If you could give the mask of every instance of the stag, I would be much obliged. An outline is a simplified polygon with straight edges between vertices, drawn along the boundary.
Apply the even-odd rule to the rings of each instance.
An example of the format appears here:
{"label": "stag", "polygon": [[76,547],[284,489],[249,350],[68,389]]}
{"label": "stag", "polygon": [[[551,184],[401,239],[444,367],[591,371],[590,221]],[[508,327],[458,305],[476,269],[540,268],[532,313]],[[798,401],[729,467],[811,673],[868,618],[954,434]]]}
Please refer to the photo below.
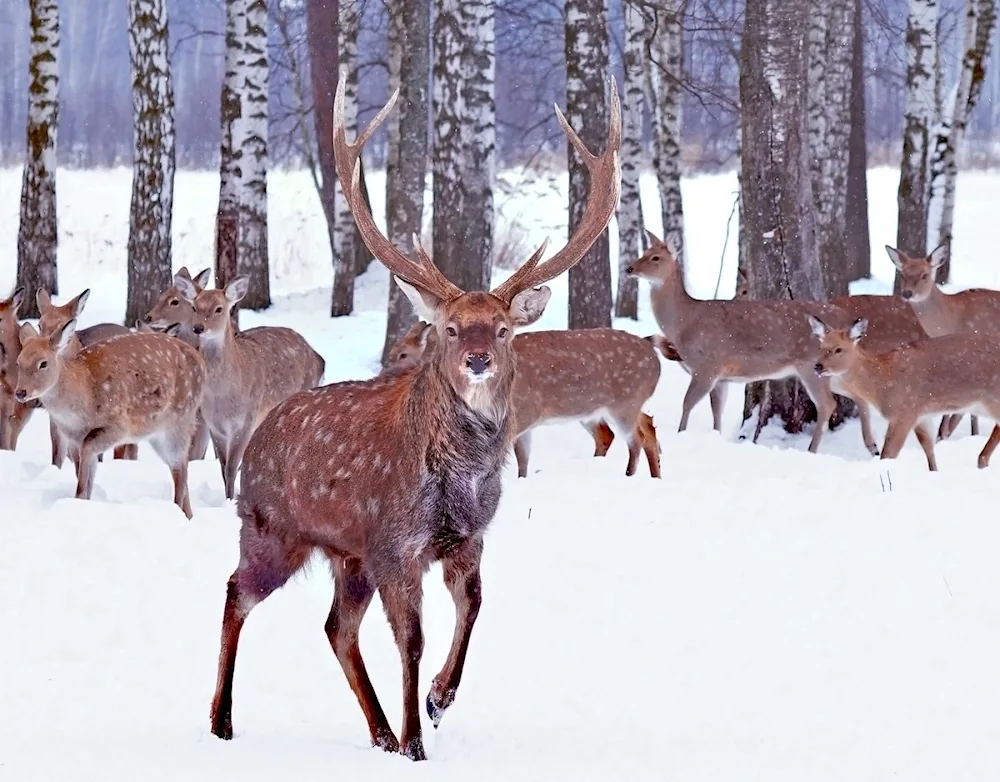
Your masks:
{"label": "stag", "polygon": [[[511,394],[517,364],[512,344],[515,329],[539,319],[552,293],[545,283],[575,265],[609,224],[620,194],[620,105],[612,78],[610,131],[602,155],[591,154],[556,107],[559,124],[589,170],[590,191],[584,216],[564,247],[543,263],[544,244],[505,282],[491,291],[464,291],[449,281],[422,249],[414,262],[380,232],[359,191],[360,151],[394,106],[398,90],[352,145],[346,141],[343,116],[345,77],[342,73],[335,98],[334,139],[337,174],[364,243],[394,275],[420,316],[435,327],[439,346],[430,361],[365,381],[337,383],[298,393],[277,405],[254,433],[244,454],[237,508],[242,522],[239,564],[227,583],[217,684],[210,715],[212,733],[226,740],[232,737],[232,687],[239,634],[250,610],[281,586],[318,550],[331,561],[336,593],[324,630],[365,716],[373,746],[417,760],[425,760],[418,695],[418,672],[424,644],[421,622],[422,576],[434,561],[442,561],[444,579],[456,606],[456,627],[450,652],[426,699],[426,709],[436,729],[455,699],[481,600],[480,566],[485,530],[495,514],[501,494],[501,473],[514,437]],[[400,653],[403,672],[403,726],[398,740],[377,698],[358,647],[359,626],[376,591],[380,598]]]}

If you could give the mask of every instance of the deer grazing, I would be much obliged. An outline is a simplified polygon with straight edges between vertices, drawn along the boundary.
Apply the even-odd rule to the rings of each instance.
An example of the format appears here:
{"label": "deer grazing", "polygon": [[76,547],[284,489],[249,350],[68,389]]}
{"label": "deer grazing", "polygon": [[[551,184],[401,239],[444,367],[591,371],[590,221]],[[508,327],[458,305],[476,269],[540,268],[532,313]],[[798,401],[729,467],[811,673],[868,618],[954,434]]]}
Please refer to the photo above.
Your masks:
{"label": "deer grazing", "polygon": [[[847,329],[832,329],[818,318],[810,316],[809,325],[821,345],[815,371],[820,376],[837,377],[853,398],[864,400],[879,411],[889,422],[880,458],[891,459],[898,455],[909,433],[913,431],[925,454],[929,470],[937,471],[934,453],[934,439],[927,427],[932,416],[974,411],[1000,420],[1000,335],[959,333],[931,338],[882,353],[875,353],[862,343],[868,323],[860,317]],[[978,460],[979,468],[985,468],[1000,439],[1000,425],[995,427]]]}
{"label": "deer grazing", "polygon": [[[635,475],[640,447],[645,453],[651,476],[660,477],[659,446],[651,417],[640,410],[654,392],[660,376],[660,363],[647,340],[614,329],[590,329],[571,331],[543,331],[518,334],[512,342],[519,364],[512,393],[516,436],[514,447],[519,477],[526,477],[531,445],[531,429],[550,421],[579,420],[595,441],[595,457],[606,455],[615,437],[614,431],[606,421],[611,420],[619,432],[625,432],[629,443],[629,459],[625,475]],[[418,322],[390,349],[386,371],[394,371],[427,358],[434,345],[434,330],[430,324]]]}
{"label": "deer grazing", "polygon": [[[937,271],[947,258],[948,245],[940,245],[925,257],[909,256],[900,250],[886,245],[887,254],[900,274],[900,297],[909,303],[924,329],[932,338],[957,333],[983,334],[1000,331],[1000,291],[980,288],[961,291],[954,294],[944,293],[936,282]],[[955,415],[942,419],[938,432],[938,439],[948,438],[960,422],[962,415]],[[973,416],[971,422],[972,435],[977,435],[979,430],[977,417]]]}
{"label": "deer grazing", "polygon": [[246,295],[249,280],[246,276],[235,277],[223,290],[198,288],[195,282],[178,274],[174,278],[174,286],[194,308],[192,330],[199,340],[199,349],[207,368],[207,382],[201,410],[219,459],[228,500],[234,497],[237,472],[251,435],[273,407],[296,392],[313,388],[320,383],[326,366],[324,360],[295,330],[283,327],[258,327],[235,332],[230,311]]}
{"label": "deer grazing", "polygon": [[21,349],[20,326],[18,319],[18,311],[25,293],[24,288],[17,288],[9,299],[0,300],[0,450],[15,450],[19,436],[35,409],[34,405],[21,404],[15,398],[17,371],[16,361]]}
{"label": "deer grazing", "polygon": [[[90,289],[86,289],[65,304],[57,306],[52,303],[50,294],[41,288],[36,295],[36,303],[40,312],[39,329],[42,336],[50,336],[60,330],[71,320],[78,320],[85,307],[90,295]],[[71,352],[77,352],[96,343],[130,332],[125,326],[111,323],[101,323],[87,328],[73,331],[67,349]],[[59,431],[54,421],[50,420],[50,437],[52,449],[52,464],[58,468],[62,466],[66,455],[64,446],[60,439]],[[124,443],[115,448],[113,456],[117,459],[135,460],[137,456],[137,446],[133,443]],[[98,455],[98,461],[102,460],[104,455]]]}
{"label": "deer grazing", "polygon": [[188,449],[205,381],[205,366],[196,350],[178,340],[162,334],[129,333],[77,350],[72,345],[76,322],[73,318],[49,336],[40,335],[31,324],[22,325],[16,397],[21,402],[40,400],[59,430],[76,467],[77,481],[76,498],[90,499],[98,455],[112,447],[145,439],[170,468],[174,485],[174,501],[189,519],[192,515],[187,484]]}
{"label": "deer grazing", "polygon": [[[211,709],[211,729],[217,737],[232,738],[232,687],[238,638],[248,612],[300,569],[315,549],[329,557],[335,577],[335,595],[326,626],[329,641],[367,720],[372,744],[418,761],[425,758],[419,710],[418,673],[424,644],[421,624],[422,574],[438,560],[456,608],[456,626],[449,657],[432,684],[425,707],[436,728],[456,696],[481,600],[480,564],[485,530],[496,512],[501,492],[501,473],[514,436],[511,395],[516,373],[513,330],[539,319],[552,293],[543,284],[575,265],[606,227],[619,200],[621,120],[616,87],[612,78],[610,131],[604,153],[592,156],[557,109],[559,122],[589,171],[589,198],[584,214],[566,246],[542,263],[545,243],[510,278],[490,292],[464,292],[445,277],[425,253],[412,261],[381,233],[359,192],[360,151],[393,107],[398,90],[352,145],[346,141],[344,125],[345,74],[341,73],[334,104],[334,145],[337,175],[365,245],[392,272],[421,317],[435,327],[437,345],[430,360],[365,381],[337,383],[297,394],[278,405],[252,436],[243,463],[238,511],[242,521],[239,564],[227,584],[217,687]],[[392,628],[403,666],[403,727],[398,741],[373,689],[357,643],[360,624],[376,590]]]}
{"label": "deer grazing", "polygon": [[[195,348],[199,347],[199,337],[193,331],[195,311],[193,305],[174,284],[160,294],[152,308],[143,319],[145,326],[151,330],[159,331],[176,324],[176,336]],[[190,460],[204,460],[212,436],[203,416],[199,410],[190,452]],[[197,293],[207,287],[212,269],[206,268],[193,277],[185,265],[175,275],[190,281]]]}

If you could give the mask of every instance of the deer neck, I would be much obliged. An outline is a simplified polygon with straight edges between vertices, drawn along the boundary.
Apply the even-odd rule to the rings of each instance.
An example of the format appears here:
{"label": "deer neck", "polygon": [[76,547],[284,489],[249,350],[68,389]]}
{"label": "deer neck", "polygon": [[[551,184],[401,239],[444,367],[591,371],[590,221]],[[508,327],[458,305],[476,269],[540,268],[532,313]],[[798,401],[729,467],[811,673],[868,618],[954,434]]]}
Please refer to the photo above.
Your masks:
{"label": "deer neck", "polygon": [[841,376],[841,385],[852,395],[859,396],[873,404],[880,411],[884,409],[884,404],[891,382],[891,369],[889,360],[886,356],[873,354],[859,347],[859,354],[854,364],[848,372]]}
{"label": "deer neck", "polygon": [[684,283],[683,272],[679,270],[659,282],[652,283],[650,295],[654,316],[660,329],[668,339],[674,339],[695,301],[687,292]]}
{"label": "deer neck", "polygon": [[911,302],[912,308],[924,330],[932,337],[939,336],[948,332],[948,312],[949,296],[942,291],[939,286],[935,284],[927,298],[919,302]]}
{"label": "deer neck", "polygon": [[213,376],[220,376],[236,380],[240,364],[240,350],[230,321],[220,337],[207,340],[201,339],[199,348],[204,360],[209,374]]}

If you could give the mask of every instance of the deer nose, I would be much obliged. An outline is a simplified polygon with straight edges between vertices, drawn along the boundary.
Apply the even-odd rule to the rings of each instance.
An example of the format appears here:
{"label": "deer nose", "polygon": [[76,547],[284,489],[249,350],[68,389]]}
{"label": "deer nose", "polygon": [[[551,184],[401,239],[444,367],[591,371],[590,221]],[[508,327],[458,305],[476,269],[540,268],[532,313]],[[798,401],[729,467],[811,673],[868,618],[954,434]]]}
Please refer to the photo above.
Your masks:
{"label": "deer nose", "polygon": [[148,324],[152,322],[152,318],[151,314],[147,314],[144,318],[144,322]]}
{"label": "deer nose", "polygon": [[903,298],[908,300],[911,299],[913,294],[911,290],[902,290],[901,294]]}
{"label": "deer nose", "polygon": [[824,365],[821,363],[816,363],[814,366],[814,371],[815,371],[817,375],[821,375],[824,369]]}
{"label": "deer nose", "polygon": [[192,329],[193,333],[197,335],[201,335],[205,330],[203,325],[198,324],[193,326]]}
{"label": "deer nose", "polygon": [[26,400],[27,394],[26,390],[22,389],[18,389],[15,394],[16,399],[21,402],[23,402]]}
{"label": "deer nose", "polygon": [[492,361],[492,356],[488,353],[470,353],[466,359],[466,365],[473,373],[478,375],[484,373]]}
{"label": "deer nose", "polygon": [[626,269],[626,273],[628,274],[632,274],[633,272],[633,266],[629,265]]}

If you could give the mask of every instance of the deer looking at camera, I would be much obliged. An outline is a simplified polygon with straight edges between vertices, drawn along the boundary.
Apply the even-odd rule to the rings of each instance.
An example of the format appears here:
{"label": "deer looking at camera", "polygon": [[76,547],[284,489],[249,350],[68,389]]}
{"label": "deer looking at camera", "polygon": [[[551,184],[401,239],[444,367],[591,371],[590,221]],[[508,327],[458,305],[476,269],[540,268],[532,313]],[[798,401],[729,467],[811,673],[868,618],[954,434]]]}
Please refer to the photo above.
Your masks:
{"label": "deer looking at camera", "polygon": [[201,411],[210,433],[223,475],[226,497],[234,498],[237,472],[251,435],[273,407],[296,392],[313,388],[321,382],[326,362],[295,330],[283,327],[258,327],[238,332],[234,331],[231,310],[247,294],[249,279],[242,275],[231,280],[224,290],[199,289],[194,282],[178,274],[174,278],[174,285],[194,308],[192,331],[199,339],[199,349],[207,367],[208,375]]}
{"label": "deer looking at camera", "polygon": [[22,326],[16,397],[21,402],[39,399],[56,425],[77,470],[76,498],[90,499],[98,455],[121,444],[146,440],[170,468],[174,484],[174,501],[189,519],[192,515],[187,486],[187,452],[205,380],[205,365],[195,349],[168,335],[129,333],[78,350],[71,345],[76,321],[72,319],[49,336],[40,335],[30,323]]}
{"label": "deer looking at camera", "polygon": [[[817,318],[809,316],[809,324],[820,345],[819,357],[814,369],[819,376],[837,376],[853,398],[860,398],[876,408],[889,422],[881,454],[882,459],[895,459],[912,430],[926,456],[929,471],[937,471],[933,438],[928,427],[932,417],[976,411],[1000,421],[1000,335],[957,333],[902,346],[884,353],[875,353],[862,343],[868,323],[861,317],[847,329],[833,329]],[[990,457],[1000,441],[1000,426],[995,426],[977,461],[980,468],[988,466]]]}
{"label": "deer looking at camera", "polygon": [[[589,171],[589,196],[585,212],[566,246],[542,263],[545,243],[510,278],[490,292],[465,292],[449,281],[427,256],[412,261],[381,233],[359,192],[359,157],[363,147],[394,106],[398,90],[352,145],[344,137],[345,74],[341,73],[334,104],[334,146],[338,177],[365,245],[392,272],[422,319],[433,324],[438,342],[431,360],[365,381],[337,383],[295,395],[274,408],[251,438],[242,468],[238,511],[242,520],[240,562],[229,581],[224,613],[217,687],[211,710],[211,729],[219,738],[232,738],[232,686],[238,637],[249,611],[297,572],[316,549],[331,559],[336,591],[326,626],[327,636],[366,717],[373,745],[420,761],[425,758],[419,711],[418,674],[424,644],[421,624],[422,576],[434,561],[442,561],[444,578],[456,606],[456,629],[447,661],[432,685],[425,706],[436,728],[456,696],[481,599],[480,565],[485,530],[496,512],[501,492],[501,474],[514,434],[511,395],[516,373],[513,331],[540,318],[552,292],[542,285],[577,263],[611,220],[619,197],[621,122],[616,86],[611,79],[611,120],[605,152],[592,156],[557,109],[560,124]],[[398,741],[373,690],[358,645],[359,626],[376,590],[392,628],[403,666],[403,727]]]}
{"label": "deer looking at camera", "polygon": [[20,435],[38,404],[22,404],[15,399],[15,389],[17,378],[17,358],[21,351],[20,326],[18,319],[18,311],[26,291],[21,287],[14,291],[11,297],[0,301],[0,450],[15,450]]}
{"label": "deer looking at camera", "polygon": [[[970,289],[951,294],[945,293],[936,282],[937,271],[947,258],[948,245],[940,245],[925,257],[911,256],[895,248],[885,245],[887,253],[900,275],[900,297],[909,304],[926,332],[932,337],[958,333],[981,334],[1000,331],[1000,291],[981,288]],[[961,414],[942,418],[938,431],[938,439],[945,439],[953,433],[962,418]],[[979,434],[978,419],[974,414],[971,419],[971,431],[974,436]]]}
{"label": "deer looking at camera", "polygon": [[[516,427],[514,447],[519,477],[526,477],[531,445],[531,429],[551,421],[579,420],[595,441],[595,457],[606,455],[615,436],[608,420],[629,439],[629,458],[625,475],[635,475],[641,448],[645,453],[651,476],[660,477],[659,447],[652,419],[640,409],[654,393],[660,374],[660,364],[649,341],[615,329],[588,329],[568,331],[541,331],[518,334],[513,340],[518,366],[512,393]],[[385,371],[392,372],[429,358],[436,341],[431,324],[418,322],[390,350]]]}

